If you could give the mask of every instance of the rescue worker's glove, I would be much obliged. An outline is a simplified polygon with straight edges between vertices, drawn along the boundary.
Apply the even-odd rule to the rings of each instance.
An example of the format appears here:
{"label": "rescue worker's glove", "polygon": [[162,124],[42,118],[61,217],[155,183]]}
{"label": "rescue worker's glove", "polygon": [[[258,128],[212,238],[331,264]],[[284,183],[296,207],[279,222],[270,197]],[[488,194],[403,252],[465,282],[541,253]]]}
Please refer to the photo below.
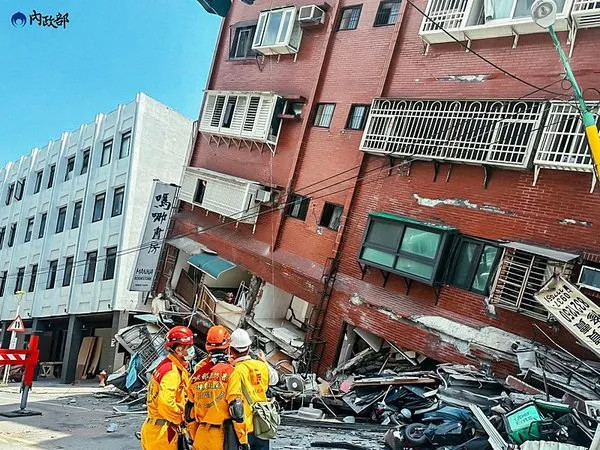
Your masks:
{"label": "rescue worker's glove", "polygon": [[193,410],[194,406],[194,403],[188,400],[184,408],[184,416],[185,422],[189,423],[194,421],[195,419],[192,415]]}
{"label": "rescue worker's glove", "polygon": [[244,423],[244,406],[242,400],[239,398],[234,399],[229,405],[229,410],[232,420],[238,423]]}

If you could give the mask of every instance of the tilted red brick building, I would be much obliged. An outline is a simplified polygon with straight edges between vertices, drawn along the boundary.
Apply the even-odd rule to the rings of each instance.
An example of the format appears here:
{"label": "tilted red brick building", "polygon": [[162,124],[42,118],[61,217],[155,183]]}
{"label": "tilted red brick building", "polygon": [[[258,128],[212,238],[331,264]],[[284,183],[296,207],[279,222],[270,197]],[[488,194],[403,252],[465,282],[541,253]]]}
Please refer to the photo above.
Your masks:
{"label": "tilted red brick building", "polygon": [[[509,346],[518,337],[549,343],[532,325],[537,324],[559,343],[583,356],[590,356],[561,326],[547,323],[545,310],[531,296],[552,273],[559,270],[576,284],[583,265],[589,266],[584,279],[594,279],[600,260],[600,197],[594,187],[591,163],[580,122],[549,35],[529,18],[529,3],[520,0],[500,5],[476,0],[338,1],[322,4],[257,0],[252,6],[235,1],[221,31],[190,158],[181,188],[182,205],[172,232],[180,257],[168,259],[162,279],[189,268],[181,239],[191,239],[285,293],[290,309],[303,314],[294,324],[317,344],[312,355],[322,372],[338,362],[347,325],[365,330],[398,346],[439,360],[491,365],[497,373],[510,372],[516,365]],[[585,25],[598,11],[590,1],[560,2],[556,29],[588,100],[597,100],[600,83],[595,49],[600,30]],[[308,302],[312,307],[293,306],[294,297]],[[426,20],[419,9],[447,31]],[[274,318],[291,320],[289,311]],[[596,291],[583,289],[593,299]]]}

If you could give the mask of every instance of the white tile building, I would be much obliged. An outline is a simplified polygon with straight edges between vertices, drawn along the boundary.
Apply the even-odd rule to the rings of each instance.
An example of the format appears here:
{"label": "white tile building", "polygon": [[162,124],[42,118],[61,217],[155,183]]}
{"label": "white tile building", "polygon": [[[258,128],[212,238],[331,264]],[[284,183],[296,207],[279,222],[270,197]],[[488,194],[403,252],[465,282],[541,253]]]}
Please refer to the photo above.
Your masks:
{"label": "white tile building", "polygon": [[126,251],[138,247],[154,178],[174,183],[179,182],[191,139],[192,121],[141,92],[134,100],[107,114],[98,114],[95,120],[69,132],[0,169],[0,316],[5,347],[9,335],[4,331],[16,314],[19,289],[28,292],[22,298],[20,312],[27,326],[43,333],[41,359],[63,361],[62,380],[68,381],[74,368],[69,361],[77,358],[80,338],[95,333],[105,336],[103,357],[106,370],[115,370],[115,351],[110,346],[110,331],[127,324],[129,312],[145,311],[144,294],[128,291],[136,251]]}

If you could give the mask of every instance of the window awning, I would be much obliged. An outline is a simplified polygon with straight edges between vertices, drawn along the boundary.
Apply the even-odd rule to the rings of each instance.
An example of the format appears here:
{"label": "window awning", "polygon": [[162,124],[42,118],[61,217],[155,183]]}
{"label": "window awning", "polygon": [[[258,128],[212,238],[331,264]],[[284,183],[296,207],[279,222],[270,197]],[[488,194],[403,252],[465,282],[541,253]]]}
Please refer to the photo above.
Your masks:
{"label": "window awning", "polygon": [[215,279],[216,279],[223,273],[237,266],[236,265],[216,255],[205,253],[200,253],[191,256],[188,260],[188,263]]}
{"label": "window awning", "polygon": [[197,254],[202,252],[208,250],[205,246],[199,243],[193,239],[185,236],[169,239],[166,242],[189,255]]}
{"label": "window awning", "polygon": [[428,227],[445,231],[452,231],[456,230],[456,228],[442,224],[429,222],[425,221],[421,221],[406,217],[384,212],[375,212],[370,214],[370,216],[375,217],[393,220],[400,222],[422,226],[426,226]]}
{"label": "window awning", "polygon": [[541,256],[545,257],[549,259],[563,262],[567,262],[571,261],[580,257],[580,255],[546,248],[544,247],[527,244],[516,242],[507,242],[509,243],[500,244],[504,247],[522,251]]}

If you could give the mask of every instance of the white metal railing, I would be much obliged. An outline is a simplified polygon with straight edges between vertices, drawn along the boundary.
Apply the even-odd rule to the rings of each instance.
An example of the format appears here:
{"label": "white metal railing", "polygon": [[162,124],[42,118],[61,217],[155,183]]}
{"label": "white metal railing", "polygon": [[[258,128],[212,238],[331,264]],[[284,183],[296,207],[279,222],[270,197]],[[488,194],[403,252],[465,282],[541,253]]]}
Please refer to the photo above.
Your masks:
{"label": "white metal railing", "polygon": [[422,30],[425,32],[439,29],[437,25],[445,29],[452,29],[459,28],[463,21],[467,8],[468,0],[431,0],[428,5],[427,14],[432,20],[425,18],[423,19]]}
{"label": "white metal railing", "polygon": [[600,10],[600,1],[596,0],[574,0],[573,8],[573,12],[587,11],[594,10]]}
{"label": "white metal railing", "polygon": [[578,108],[563,102],[552,102],[541,135],[541,139],[534,160],[536,166],[563,170],[592,171],[593,169],[591,156]]}
{"label": "white metal railing", "polygon": [[542,118],[544,106],[542,102],[528,101],[482,101],[377,99],[373,102],[361,144],[361,150],[368,152],[435,160],[480,164],[485,164],[517,168],[527,167]]}

